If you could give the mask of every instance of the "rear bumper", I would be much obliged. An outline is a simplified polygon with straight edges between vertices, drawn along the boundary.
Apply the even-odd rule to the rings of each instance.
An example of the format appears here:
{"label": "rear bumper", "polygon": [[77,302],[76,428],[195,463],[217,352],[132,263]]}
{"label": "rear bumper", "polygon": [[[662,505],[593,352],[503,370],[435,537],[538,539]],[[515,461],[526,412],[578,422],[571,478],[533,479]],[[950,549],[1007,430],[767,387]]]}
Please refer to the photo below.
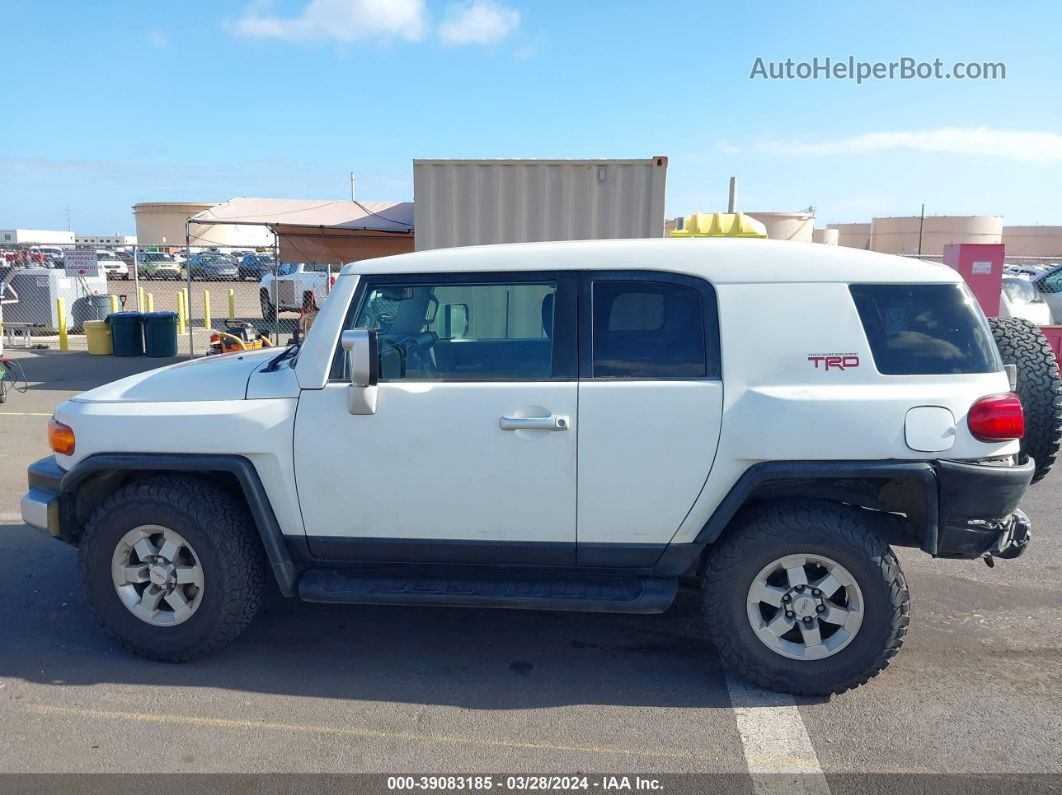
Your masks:
{"label": "rear bumper", "polygon": [[59,507],[60,484],[65,471],[58,465],[53,455],[39,460],[30,465],[27,472],[29,489],[23,496],[20,503],[21,517],[26,524],[57,538],[61,538],[61,529]]}
{"label": "rear bumper", "polygon": [[975,558],[987,553],[1000,557],[1016,557],[1024,551],[1030,537],[1030,522],[1017,508],[1031,481],[1034,471],[1034,462],[1029,459],[1022,463],[1010,466],[951,461],[934,461],[938,481],[939,513],[937,556],[949,558]]}

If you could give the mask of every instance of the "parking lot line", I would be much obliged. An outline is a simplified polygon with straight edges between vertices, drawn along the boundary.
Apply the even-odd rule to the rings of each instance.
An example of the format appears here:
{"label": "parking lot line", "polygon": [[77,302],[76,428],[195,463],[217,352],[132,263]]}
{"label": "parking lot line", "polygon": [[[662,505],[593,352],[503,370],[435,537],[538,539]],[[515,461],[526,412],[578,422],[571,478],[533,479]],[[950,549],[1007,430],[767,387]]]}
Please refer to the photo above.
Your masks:
{"label": "parking lot line", "polygon": [[108,719],[161,724],[174,724],[223,729],[286,732],[384,740],[402,740],[426,744],[461,745],[509,749],[677,759],[705,762],[715,762],[719,757],[654,750],[641,750],[621,747],[588,745],[584,746],[529,742],[514,740],[379,731],[332,726],[216,718],[202,716],[129,712],[76,708],[42,704],[32,704],[25,707],[26,711],[39,715],[54,715],[93,720],[104,720]]}
{"label": "parking lot line", "polygon": [[39,412],[18,412],[0,411],[0,416],[35,416],[52,417],[52,412],[45,413]]}
{"label": "parking lot line", "polygon": [[807,793],[817,795],[828,794],[830,790],[800,713],[792,697],[755,688],[729,674],[726,677],[728,690],[754,791],[759,795],[770,793]]}

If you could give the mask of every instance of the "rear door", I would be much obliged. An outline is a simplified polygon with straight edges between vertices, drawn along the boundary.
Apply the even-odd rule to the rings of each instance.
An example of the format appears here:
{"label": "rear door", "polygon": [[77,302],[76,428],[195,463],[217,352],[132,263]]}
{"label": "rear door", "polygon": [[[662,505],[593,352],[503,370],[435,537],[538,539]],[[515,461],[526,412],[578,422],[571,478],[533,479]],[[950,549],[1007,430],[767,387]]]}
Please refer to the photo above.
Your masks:
{"label": "rear door", "polygon": [[583,274],[580,292],[580,340],[578,504],[578,560],[581,565],[652,566],[678,529],[700,493],[712,467],[720,432],[723,394],[715,291],[706,280],[657,272],[602,272]]}

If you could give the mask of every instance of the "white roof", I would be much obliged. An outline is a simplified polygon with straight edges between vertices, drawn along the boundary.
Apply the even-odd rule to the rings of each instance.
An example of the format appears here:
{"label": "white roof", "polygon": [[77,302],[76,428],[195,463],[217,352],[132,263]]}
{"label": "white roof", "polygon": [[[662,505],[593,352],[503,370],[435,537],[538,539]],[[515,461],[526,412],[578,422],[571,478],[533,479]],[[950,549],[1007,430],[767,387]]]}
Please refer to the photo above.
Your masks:
{"label": "white roof", "polygon": [[343,266],[342,274],[520,271],[543,270],[656,270],[700,276],[718,284],[733,283],[797,282],[960,283],[960,274],[943,264],[838,246],[757,239],[696,238],[692,239],[642,239],[547,242],[437,249],[355,262]]}
{"label": "white roof", "polygon": [[413,202],[329,200],[278,199],[244,197],[236,197],[191,216],[191,220],[205,223],[246,225],[315,227],[402,232],[407,233],[413,229]]}

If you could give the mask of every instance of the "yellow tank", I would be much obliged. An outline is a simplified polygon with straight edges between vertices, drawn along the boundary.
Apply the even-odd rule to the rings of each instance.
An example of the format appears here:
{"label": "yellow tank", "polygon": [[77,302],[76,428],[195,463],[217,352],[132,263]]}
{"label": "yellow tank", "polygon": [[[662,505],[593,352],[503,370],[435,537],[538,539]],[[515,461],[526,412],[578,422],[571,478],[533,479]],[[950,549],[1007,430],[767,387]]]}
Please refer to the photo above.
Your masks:
{"label": "yellow tank", "polygon": [[95,355],[111,355],[113,351],[110,326],[103,320],[88,320],[83,323],[87,342],[88,352]]}
{"label": "yellow tank", "polygon": [[760,238],[767,239],[767,233],[764,224],[742,213],[697,213],[684,217],[683,228],[671,230],[670,237],[680,238],[703,237]]}

